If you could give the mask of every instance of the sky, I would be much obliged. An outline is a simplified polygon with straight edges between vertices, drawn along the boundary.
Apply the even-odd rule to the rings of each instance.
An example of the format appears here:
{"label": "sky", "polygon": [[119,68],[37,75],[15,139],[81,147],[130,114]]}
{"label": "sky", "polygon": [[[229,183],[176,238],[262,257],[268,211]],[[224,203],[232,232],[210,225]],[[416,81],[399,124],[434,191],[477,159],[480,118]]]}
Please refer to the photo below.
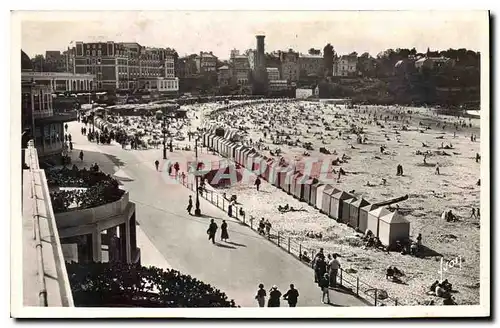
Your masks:
{"label": "sky", "polygon": [[203,51],[211,51],[222,59],[227,59],[231,49],[245,50],[256,47],[255,34],[266,35],[265,42],[266,51],[294,49],[305,54],[311,47],[322,50],[327,43],[331,43],[338,54],[346,54],[356,51],[359,55],[367,51],[373,56],[388,48],[414,48],[423,53],[428,47],[432,50],[445,50],[451,48],[465,48],[478,51],[485,45],[486,12],[420,11],[238,11],[136,11],[120,12],[116,11],[60,12],[15,12],[20,22],[21,47],[31,58],[36,54],[44,54],[46,50],[64,50],[75,41],[94,42],[98,41],[137,42],[144,46],[175,48],[180,56]]}

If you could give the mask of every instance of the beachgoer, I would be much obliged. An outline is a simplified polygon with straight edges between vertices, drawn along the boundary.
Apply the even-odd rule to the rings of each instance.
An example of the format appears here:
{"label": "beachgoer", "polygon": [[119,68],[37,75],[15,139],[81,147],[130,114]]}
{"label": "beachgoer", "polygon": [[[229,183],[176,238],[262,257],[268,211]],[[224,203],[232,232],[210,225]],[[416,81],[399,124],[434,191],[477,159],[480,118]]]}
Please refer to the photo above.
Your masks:
{"label": "beachgoer", "polygon": [[290,284],[290,288],[283,296],[284,299],[288,301],[289,307],[296,307],[296,305],[298,301],[299,294],[298,290],[294,288],[294,284]]}
{"label": "beachgoer", "polygon": [[[329,287],[329,278],[327,273],[325,273],[321,278],[319,282],[319,287],[321,288],[322,292],[322,302],[325,304],[330,304]],[[325,302],[325,297],[326,295],[327,302]]]}
{"label": "beachgoer", "polygon": [[79,154],[79,157],[81,161],[83,161],[84,155],[82,149]]}
{"label": "beachgoer", "polygon": [[336,287],[337,281],[336,283],[336,278],[339,270],[341,266],[339,261],[337,259],[337,254],[334,254],[332,259],[329,264],[329,268],[330,286],[332,287]]}
{"label": "beachgoer", "polygon": [[261,181],[259,177],[257,177],[254,184],[255,184],[255,185],[258,192],[261,184]]}
{"label": "beachgoer", "polygon": [[190,215],[191,215],[191,211],[193,206],[192,196],[190,194],[187,208],[187,210],[189,214]]}
{"label": "beachgoer", "polygon": [[278,288],[275,284],[271,289],[269,293],[268,307],[280,307],[280,299],[282,294],[278,289]]}
{"label": "beachgoer", "polygon": [[221,227],[221,241],[227,241],[229,238],[227,227],[228,226],[225,220],[223,220]]}
{"label": "beachgoer", "polygon": [[259,307],[265,307],[265,298],[267,295],[266,291],[263,284],[259,284],[259,288],[255,297],[259,305]]}
{"label": "beachgoer", "polygon": [[207,234],[209,235],[208,240],[212,240],[212,243],[215,244],[215,238],[216,232],[218,228],[217,224],[215,223],[214,219],[211,219],[211,222],[207,230]]}

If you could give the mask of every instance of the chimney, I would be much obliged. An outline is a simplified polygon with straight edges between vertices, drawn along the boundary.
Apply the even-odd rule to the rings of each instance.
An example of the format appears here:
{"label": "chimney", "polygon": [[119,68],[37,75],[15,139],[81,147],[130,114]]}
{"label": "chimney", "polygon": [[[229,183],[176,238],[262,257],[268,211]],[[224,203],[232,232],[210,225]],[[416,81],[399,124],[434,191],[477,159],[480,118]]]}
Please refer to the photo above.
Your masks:
{"label": "chimney", "polygon": [[262,54],[264,54],[265,50],[265,47],[264,42],[265,36],[263,35],[258,35],[256,36],[257,44],[257,53]]}

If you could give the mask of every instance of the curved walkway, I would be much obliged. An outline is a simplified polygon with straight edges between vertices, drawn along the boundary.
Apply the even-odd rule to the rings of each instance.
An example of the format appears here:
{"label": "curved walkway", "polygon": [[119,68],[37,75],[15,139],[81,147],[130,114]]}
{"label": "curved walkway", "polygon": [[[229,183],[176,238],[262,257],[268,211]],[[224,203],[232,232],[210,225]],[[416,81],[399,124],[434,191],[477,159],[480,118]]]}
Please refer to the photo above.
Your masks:
{"label": "curved walkway", "polygon": [[[268,290],[275,283],[284,294],[290,283],[294,283],[300,294],[298,306],[321,306],[321,291],[313,281],[313,271],[282,250],[227,215],[204,199],[200,200],[203,217],[196,217],[188,215],[186,208],[189,195],[195,197],[191,191],[167,178],[165,172],[157,172],[154,167],[154,160],[161,159],[162,150],[127,151],[116,145],[99,145],[89,142],[80,132],[81,123],[71,123],[68,127],[74,142],[73,158],[77,158],[80,148],[85,152],[84,161],[90,165],[96,161],[104,172],[111,173],[121,170],[133,181],[123,183],[129,192],[131,201],[136,203],[137,219],[142,230],[154,246],[172,268],[193,276],[222,290],[240,306],[257,306],[254,297],[258,283],[263,283]],[[210,218],[214,218],[220,227],[223,218],[228,222],[230,239],[228,243],[219,242],[215,245],[208,241],[206,232]],[[331,301],[335,306],[364,306],[365,302],[350,295],[331,290]],[[193,153],[176,151],[168,154],[170,160],[183,162],[193,157]],[[143,258],[147,258],[147,249],[141,250]],[[216,237],[220,237],[220,229]]]}

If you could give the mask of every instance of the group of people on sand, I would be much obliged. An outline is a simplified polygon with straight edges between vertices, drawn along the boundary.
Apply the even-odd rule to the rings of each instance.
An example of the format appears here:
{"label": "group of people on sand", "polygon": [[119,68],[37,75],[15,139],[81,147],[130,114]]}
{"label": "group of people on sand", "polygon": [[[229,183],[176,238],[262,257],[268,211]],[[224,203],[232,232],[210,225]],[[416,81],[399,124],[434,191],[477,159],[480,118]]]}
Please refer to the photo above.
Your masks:
{"label": "group of people on sand", "polygon": [[444,281],[440,282],[437,280],[430,286],[429,290],[428,295],[432,295],[443,298],[443,305],[457,305],[457,304],[452,297],[451,293],[453,291],[451,282],[450,284],[447,278]]}
{"label": "group of people on sand", "polygon": [[259,234],[264,235],[270,236],[272,225],[268,219],[261,218],[261,219],[259,222],[257,230]]}
{"label": "group of people on sand", "polygon": [[[268,307],[280,307],[280,303],[281,297],[288,302],[289,307],[296,307],[298,301],[299,293],[297,289],[295,288],[294,284],[290,284],[289,290],[283,295],[276,285],[272,286],[272,287],[269,291],[269,296],[267,304]],[[261,307],[265,307],[267,294],[263,284],[261,283],[258,288],[255,298],[260,308]]]}

